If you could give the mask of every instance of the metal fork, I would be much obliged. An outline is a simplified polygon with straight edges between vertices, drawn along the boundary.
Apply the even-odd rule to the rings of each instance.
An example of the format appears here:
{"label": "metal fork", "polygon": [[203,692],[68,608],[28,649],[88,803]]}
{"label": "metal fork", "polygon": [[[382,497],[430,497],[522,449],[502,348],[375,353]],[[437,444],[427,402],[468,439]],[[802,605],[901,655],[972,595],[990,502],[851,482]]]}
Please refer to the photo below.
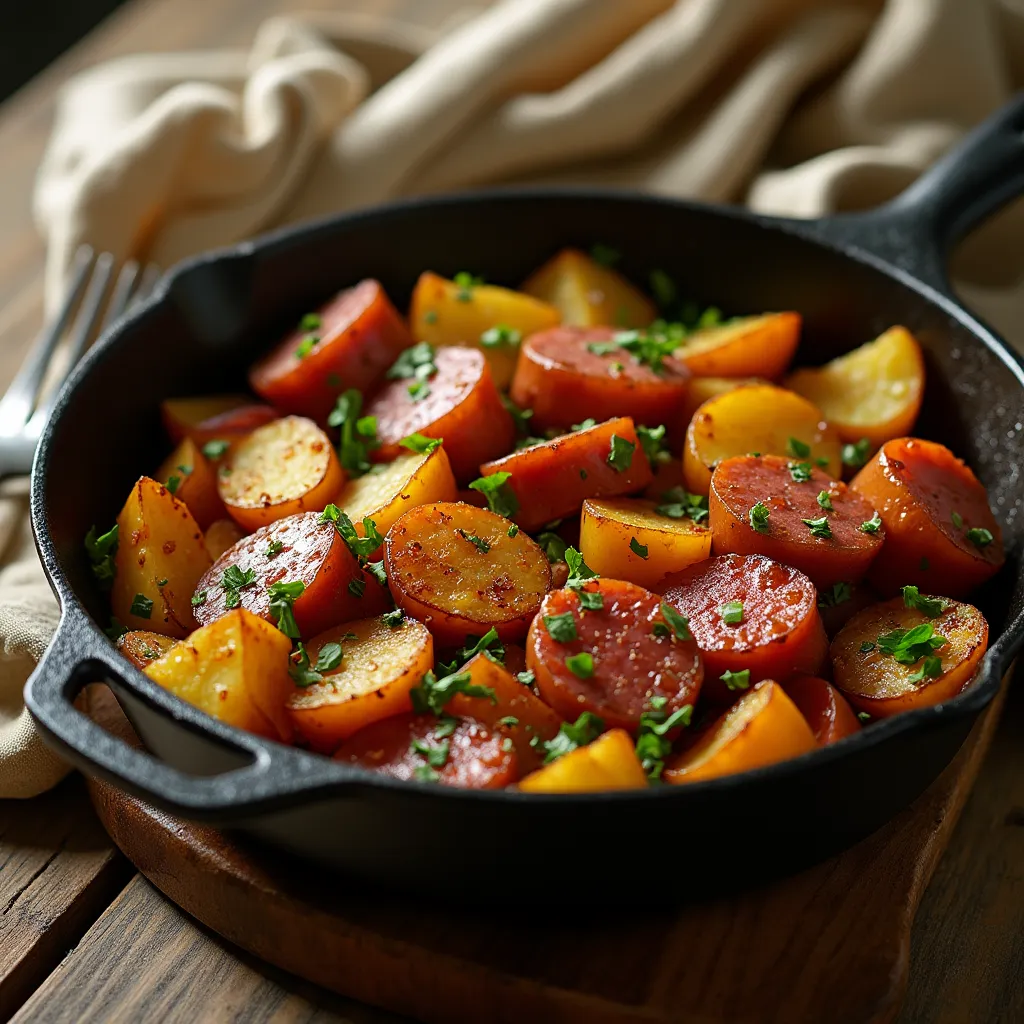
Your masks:
{"label": "metal fork", "polygon": [[[123,263],[108,300],[107,293],[115,268],[115,257],[109,253],[96,254],[90,246],[81,246],[77,252],[73,264],[68,292],[56,317],[40,333],[7,391],[0,400],[0,479],[29,472],[42,428],[53,406],[57,393],[96,335],[103,332],[134,304],[152,291],[161,272],[153,264],[142,268],[135,260]],[[69,339],[62,352],[60,344],[66,334]],[[51,386],[47,387],[50,375],[54,378]],[[58,374],[55,370],[63,362]]]}

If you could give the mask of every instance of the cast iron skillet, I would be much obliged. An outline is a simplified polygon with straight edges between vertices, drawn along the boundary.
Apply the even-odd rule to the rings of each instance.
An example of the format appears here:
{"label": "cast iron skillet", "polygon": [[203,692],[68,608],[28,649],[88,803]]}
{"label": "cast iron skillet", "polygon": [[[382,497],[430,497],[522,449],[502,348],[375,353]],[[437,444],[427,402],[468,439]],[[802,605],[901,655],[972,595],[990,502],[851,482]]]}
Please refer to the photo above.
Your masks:
{"label": "cast iron skillet", "polygon": [[[666,898],[687,890],[684,880],[740,870],[746,878],[820,857],[871,832],[921,792],[953,757],[1024,639],[1021,468],[1024,464],[1024,368],[1019,358],[950,296],[943,257],[951,243],[1024,189],[1024,93],[894,202],[872,212],[805,223],[615,191],[501,191],[408,201],[288,230],[189,262],[172,272],[146,306],[115,327],[88,356],[65,388],[39,445],[32,478],[32,521],[43,564],[64,611],[56,637],[26,686],[26,701],[48,742],[80,768],[183,817],[240,829],[277,846],[366,877],[430,887],[431,879],[500,880],[503,896],[521,879],[523,893],[544,882],[600,884],[612,873],[639,871]],[[693,296],[733,314],[790,308],[802,311],[807,325],[799,361],[818,364],[902,322],[920,338],[927,354],[928,394],[917,432],[947,443],[976,468],[1005,532],[1009,565],[978,599],[993,627],[994,642],[975,681],[954,701],[876,724],[851,739],[801,758],[737,777],[643,792],[541,797],[397,783],[226,727],[172,696],[122,659],[102,633],[109,611],[93,585],[81,542],[90,524],[109,525],[141,470],[157,465],[165,449],[157,405],[166,396],[238,389],[252,360],[305,310],[360,277],[377,276],[401,309],[420,270],[471,270],[494,282],[514,284],[560,247],[598,241],[622,251],[624,272],[638,280],[663,267]],[[71,704],[85,682],[109,681],[149,752],[135,751],[109,736]],[[622,887],[604,884],[602,900]]]}

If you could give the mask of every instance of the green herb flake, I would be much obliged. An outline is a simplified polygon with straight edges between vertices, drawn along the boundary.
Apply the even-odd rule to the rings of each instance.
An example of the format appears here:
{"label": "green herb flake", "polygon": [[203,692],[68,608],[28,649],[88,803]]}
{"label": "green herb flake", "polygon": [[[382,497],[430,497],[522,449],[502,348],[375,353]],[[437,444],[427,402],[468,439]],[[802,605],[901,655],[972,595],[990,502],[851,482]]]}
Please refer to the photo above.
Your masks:
{"label": "green herb flake", "polygon": [[535,682],[535,673],[531,670],[525,670],[516,674],[517,681],[523,685],[531,688]]}
{"label": "green herb flake", "polygon": [[558,643],[567,643],[577,640],[578,636],[574,617],[571,611],[557,615],[543,615],[543,622],[551,638]]}
{"label": "green herb flake", "polygon": [[480,345],[485,348],[516,347],[522,342],[522,333],[518,330],[503,324],[499,324],[482,333],[480,337]]}
{"label": "green herb flake", "polygon": [[104,630],[105,635],[110,639],[115,642],[129,631],[116,617],[112,616],[110,620],[110,626]]}
{"label": "green herb flake", "polygon": [[568,566],[569,572],[565,587],[578,591],[589,581],[600,577],[587,565],[581,553],[575,547],[565,547],[564,558]]}
{"label": "green herb flake", "polygon": [[277,556],[283,549],[283,543],[279,540],[270,540],[265,551],[265,556],[267,559],[271,559]]}
{"label": "green herb flake", "polygon": [[321,672],[311,667],[309,656],[304,645],[300,641],[290,657],[289,675],[297,686],[304,688],[324,681]]}
{"label": "green herb flake", "polygon": [[611,438],[609,454],[606,461],[618,472],[625,472],[630,468],[636,444],[614,434]]}
{"label": "green herb flake", "polygon": [[363,400],[362,393],[355,389],[348,389],[339,396],[334,409],[328,416],[328,425],[340,428],[339,461],[350,476],[356,477],[364,475],[372,468],[368,453],[381,446],[377,436],[377,422],[375,416],[360,416]]}
{"label": "green herb flake", "polygon": [[843,581],[835,583],[831,588],[819,594],[818,603],[818,608],[828,608],[837,606],[850,600],[853,592],[851,584]]}
{"label": "green herb flake", "polygon": [[724,623],[728,625],[738,625],[743,623],[744,619],[744,607],[742,601],[738,600],[733,600],[723,604],[719,608],[719,613]]}
{"label": "green herb flake", "polygon": [[700,523],[709,517],[708,498],[700,495],[688,493],[682,486],[675,486],[661,495],[662,503],[656,506],[654,510],[656,514],[675,519],[689,518],[695,523]]}
{"label": "green herb flake", "polygon": [[364,566],[365,571],[374,578],[377,583],[383,586],[387,585],[387,577],[383,559],[373,562],[367,562]]}
{"label": "green herb flake", "polygon": [[591,429],[597,425],[597,421],[593,418],[587,418],[580,422],[571,426],[571,431],[576,432]]}
{"label": "green herb flake", "polygon": [[445,739],[435,745],[416,738],[410,743],[410,751],[421,755],[426,761],[428,766],[434,770],[442,768],[447,762],[450,751],[450,740]]}
{"label": "green herb flake", "polygon": [[331,502],[326,506],[319,519],[319,523],[331,523],[342,537],[351,552],[361,564],[365,564],[367,558],[379,548],[384,539],[376,528],[375,521],[366,517],[362,520],[364,535],[360,537],[349,516]]}
{"label": "green herb flake", "polygon": [[198,591],[192,596],[191,601],[192,607],[199,607],[206,603],[208,596],[208,591],[204,589],[205,590]]}
{"label": "green herb flake", "polygon": [[750,509],[749,516],[749,521],[751,526],[754,531],[765,536],[769,533],[769,524],[770,510],[764,503],[759,501]]}
{"label": "green herb flake", "polygon": [[828,539],[832,539],[833,535],[831,529],[827,516],[823,516],[817,519],[801,519],[801,521],[809,528],[811,535],[817,538]]}
{"label": "green herb flake", "polygon": [[580,652],[576,654],[566,657],[565,662],[566,667],[577,677],[583,679],[591,678],[594,674],[594,663],[592,655],[587,652]]}
{"label": "green herb flake", "polygon": [[470,672],[449,673],[438,679],[432,671],[424,675],[420,685],[410,691],[413,709],[418,714],[430,712],[440,715],[448,702],[459,692],[471,697],[480,697],[490,700],[492,704],[498,704],[493,688],[472,683]]}
{"label": "green herb flake", "polygon": [[860,653],[870,653],[876,650],[877,644],[870,641],[863,641],[861,644],[859,649]]}
{"label": "green herb flake", "polygon": [[135,616],[149,620],[151,616],[154,602],[141,593],[136,593],[132,601],[130,608],[130,613]]}
{"label": "green herb flake", "polygon": [[212,460],[218,460],[226,454],[230,447],[230,442],[219,439],[212,439],[202,446],[202,451],[204,456]]}
{"label": "green herb flake", "polygon": [[315,313],[307,313],[301,318],[298,330],[303,333],[308,333],[320,330],[322,326],[322,320],[319,314]]}
{"label": "green herb flake", "polygon": [[305,585],[302,580],[288,582],[280,581],[273,584],[266,589],[270,598],[269,609],[271,615],[276,616],[278,629],[287,636],[293,639],[298,639],[300,635],[298,627],[293,614],[293,606],[295,601],[305,590]]}
{"label": "green herb flake", "polygon": [[720,679],[730,691],[745,690],[749,688],[750,682],[750,670],[747,669],[735,672],[728,670],[720,675]]}
{"label": "green herb flake", "polygon": [[604,731],[604,723],[601,718],[588,711],[583,711],[574,723],[563,722],[558,733],[551,741],[535,744],[543,746],[545,752],[544,764],[549,764],[561,756],[590,743]]}
{"label": "green herb flake", "polygon": [[364,596],[366,585],[365,579],[355,578],[348,583],[347,588],[348,592],[356,598],[360,599]]}
{"label": "green herb flake", "polygon": [[856,443],[843,445],[841,452],[841,459],[844,465],[854,468],[860,468],[865,464],[870,453],[871,445],[868,438],[862,438]]}
{"label": "green herb flake", "polygon": [[915,672],[908,677],[908,682],[912,684],[917,684],[922,682],[927,678],[938,678],[942,673],[942,662],[940,657],[933,655],[928,655],[923,660],[921,667]]}
{"label": "green herb flake", "polygon": [[660,611],[675,637],[682,641],[688,641],[693,638],[689,627],[689,621],[687,617],[665,601],[661,601]]}
{"label": "green herb flake", "polygon": [[394,629],[400,628],[404,625],[405,617],[404,612],[400,607],[393,610],[382,615],[382,620],[389,628]]}
{"label": "green herb flake", "polygon": [[312,351],[316,344],[320,341],[320,337],[314,334],[309,334],[302,338],[294,350],[295,359],[304,360]]}
{"label": "green herb flake", "polygon": [[411,434],[399,441],[399,445],[417,454],[430,454],[443,444],[443,439],[437,438],[429,438],[417,432]]}
{"label": "green herb flake", "polygon": [[565,560],[565,555],[569,545],[556,533],[549,531],[544,531],[536,536],[536,541],[552,564]]}
{"label": "green herb flake", "polygon": [[512,474],[506,471],[501,471],[481,477],[468,484],[469,488],[475,490],[484,495],[486,499],[490,510],[507,518],[514,516],[519,510],[519,503],[514,492],[508,484]]}
{"label": "green herb flake", "polygon": [[509,527],[506,535],[510,538],[514,538],[518,535],[519,531],[519,526],[513,522]]}
{"label": "green herb flake", "polygon": [[629,546],[631,551],[639,557],[646,560],[649,555],[649,547],[641,544],[636,537],[631,537]]}
{"label": "green herb flake", "polygon": [[948,606],[948,602],[944,599],[939,597],[933,598],[921,595],[917,586],[910,585],[902,587],[902,594],[905,607],[920,612],[929,618],[934,618],[942,614]]}
{"label": "green herb flake", "polygon": [[935,633],[931,623],[923,623],[908,629],[896,629],[877,637],[877,648],[884,654],[890,655],[901,664],[912,665],[946,644],[946,638]]}
{"label": "green herb flake", "polygon": [[636,754],[649,778],[653,780],[659,779],[664,768],[664,763],[671,750],[671,740],[667,734],[691,724],[693,707],[689,704],[679,708],[670,715],[664,710],[667,704],[667,699],[659,695],[650,698],[651,710],[641,712],[637,733]]}
{"label": "green herb flake", "polygon": [[102,589],[106,590],[111,587],[115,574],[115,557],[118,546],[118,537],[119,529],[116,523],[110,530],[101,535],[97,535],[95,526],[91,527],[85,537],[84,544],[93,576]]}
{"label": "green herb flake", "polygon": [[951,514],[951,522],[956,529],[963,529],[964,521],[962,517],[955,509]]}
{"label": "green herb flake", "polygon": [[181,483],[181,477],[177,475],[171,475],[166,482],[166,487],[171,495],[176,495],[177,490]]}
{"label": "green herb flake", "polygon": [[665,440],[666,428],[663,424],[653,428],[642,426],[636,426],[636,432],[643,451],[652,465],[663,464],[671,462],[671,456],[667,449]]}
{"label": "green herb flake", "polygon": [[225,608],[230,609],[239,607],[241,602],[240,591],[256,583],[256,572],[252,569],[241,570],[235,565],[228,565],[221,576],[221,585],[225,595]]}
{"label": "green herb flake", "polygon": [[827,511],[834,511],[834,507],[832,501],[830,493],[828,490],[821,490],[817,496],[817,504],[823,509]]}
{"label": "green herb flake", "polygon": [[986,528],[973,527],[967,530],[965,535],[968,541],[979,549],[983,549],[993,543],[994,537],[992,533]]}
{"label": "green herb flake", "polygon": [[427,310],[424,314],[424,322],[429,325],[433,325],[437,323],[438,319],[438,314],[436,310]]}
{"label": "green herb flake", "polygon": [[472,301],[472,290],[484,283],[484,278],[472,275],[468,272],[463,271],[455,274],[453,280],[458,289],[455,296],[456,300],[462,302],[468,302]]}
{"label": "green herb flake", "polygon": [[867,712],[862,711],[857,713],[857,720],[863,724],[869,723],[872,720],[872,716]]}
{"label": "green herb flake", "polygon": [[480,552],[485,554],[489,552],[491,547],[490,543],[484,539],[476,535],[467,534],[466,531],[460,528],[456,531],[464,539],[474,545]]}
{"label": "green herb flake", "polygon": [[877,511],[876,511],[871,519],[860,524],[859,531],[870,534],[878,534],[882,526],[882,521]]}
{"label": "green herb flake", "polygon": [[810,462],[802,461],[804,462],[788,462],[788,468],[793,480],[798,483],[810,482],[812,475],[812,466]]}
{"label": "green herb flake", "polygon": [[788,439],[786,447],[786,453],[791,456],[797,459],[808,459],[811,454],[811,446],[797,438],[791,436]]}
{"label": "green herb flake", "polygon": [[[512,417],[515,424],[517,434],[522,438],[526,438],[530,434],[529,423],[533,415],[533,410],[521,408],[509,399],[507,395],[501,394],[501,400],[503,405]],[[527,438],[533,443],[544,443],[547,438]]]}
{"label": "green herb flake", "polygon": [[158,588],[166,587],[169,581],[166,577],[158,580],[156,584]]}

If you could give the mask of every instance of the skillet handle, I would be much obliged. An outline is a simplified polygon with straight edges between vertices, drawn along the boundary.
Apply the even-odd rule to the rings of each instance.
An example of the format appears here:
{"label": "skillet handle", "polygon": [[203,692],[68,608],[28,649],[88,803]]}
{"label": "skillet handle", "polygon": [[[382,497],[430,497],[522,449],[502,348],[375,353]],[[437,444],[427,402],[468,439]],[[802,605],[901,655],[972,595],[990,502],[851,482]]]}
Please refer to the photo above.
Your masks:
{"label": "skillet handle", "polygon": [[[180,702],[132,667],[107,644],[94,641],[84,614],[67,609],[53,640],[25,685],[25,702],[47,742],[78,768],[164,809],[189,818],[223,824],[251,816],[254,811],[284,803],[300,788],[307,796],[311,786],[337,784],[347,774],[342,766],[207,720],[201,728],[189,721],[190,713],[182,714]],[[188,774],[108,733],[73,703],[86,684],[105,681],[119,696],[130,695],[137,712],[140,706],[150,723],[156,716],[177,733],[176,739],[192,759],[197,744],[225,769],[216,774]],[[125,675],[136,671],[142,680],[127,683]]]}
{"label": "skillet handle", "polygon": [[944,294],[952,294],[946,272],[946,257],[952,246],[992,214],[1024,192],[1024,91],[970,132],[900,195],[881,207],[862,213],[837,215],[795,225],[797,230],[839,247],[861,250],[901,269]]}

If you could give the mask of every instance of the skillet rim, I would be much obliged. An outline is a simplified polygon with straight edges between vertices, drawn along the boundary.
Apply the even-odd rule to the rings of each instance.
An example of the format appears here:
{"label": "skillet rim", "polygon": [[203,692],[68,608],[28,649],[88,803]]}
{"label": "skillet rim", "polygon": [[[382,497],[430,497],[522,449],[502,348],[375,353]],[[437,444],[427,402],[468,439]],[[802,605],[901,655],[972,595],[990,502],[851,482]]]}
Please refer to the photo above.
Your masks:
{"label": "skillet rim", "polygon": [[[493,203],[574,200],[645,205],[751,224],[763,230],[790,235],[868,266],[909,289],[970,332],[970,344],[982,344],[1008,368],[1024,393],[1024,357],[1009,347],[997,333],[948,294],[863,247],[849,231],[830,238],[829,224],[869,222],[879,211],[811,220],[764,215],[744,208],[660,196],[629,189],[562,186],[511,186],[403,199],[288,226],[233,245],[221,247],[178,263],[162,278],[152,295],[97,340],[63,385],[39,439],[31,475],[30,515],[35,543],[49,583],[62,609],[52,647],[73,631],[80,643],[88,635],[78,665],[94,664],[148,705],[181,726],[250,756],[250,763],[213,777],[224,778],[258,769],[269,773],[276,759],[279,774],[287,762],[315,769],[309,779],[298,773],[285,786],[278,782],[272,792],[211,809],[218,819],[238,810],[253,813],[272,809],[298,794],[308,803],[346,791],[384,789],[419,798],[570,805],[610,801],[698,799],[735,787],[773,782],[890,741],[906,733],[938,728],[950,721],[977,715],[990,703],[1024,640],[1024,608],[1007,624],[966,689],[951,700],[874,722],[871,728],[795,758],[740,773],[690,784],[636,790],[570,794],[531,794],[508,789],[490,791],[428,786],[389,778],[226,725],[154,683],[140,670],[116,654],[113,646],[79,599],[61,565],[49,531],[46,506],[48,462],[52,443],[72,394],[86,383],[95,365],[116,356],[127,335],[167,300],[174,284],[215,264],[275,254],[276,250],[323,236],[363,221],[400,219],[412,210]],[[93,764],[87,754],[53,735],[32,704],[31,689],[38,667],[26,684],[26,704],[43,731],[82,764]],[[201,818],[203,808],[193,807],[189,812]],[[162,795],[146,789],[156,804]]]}

